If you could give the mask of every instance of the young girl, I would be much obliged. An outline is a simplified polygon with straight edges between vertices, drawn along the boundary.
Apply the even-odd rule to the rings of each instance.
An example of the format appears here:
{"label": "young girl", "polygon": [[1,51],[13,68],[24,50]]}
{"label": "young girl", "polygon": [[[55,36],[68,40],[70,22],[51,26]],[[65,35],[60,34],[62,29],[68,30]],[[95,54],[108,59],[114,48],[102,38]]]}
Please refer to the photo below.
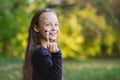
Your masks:
{"label": "young girl", "polygon": [[35,13],[32,19],[30,26],[28,39],[28,43],[25,57],[25,61],[23,67],[23,80],[62,80],[62,59],[61,52],[57,45],[56,40],[57,34],[58,36],[59,29],[58,22],[56,14],[52,9],[46,8],[41,10],[40,10]]}

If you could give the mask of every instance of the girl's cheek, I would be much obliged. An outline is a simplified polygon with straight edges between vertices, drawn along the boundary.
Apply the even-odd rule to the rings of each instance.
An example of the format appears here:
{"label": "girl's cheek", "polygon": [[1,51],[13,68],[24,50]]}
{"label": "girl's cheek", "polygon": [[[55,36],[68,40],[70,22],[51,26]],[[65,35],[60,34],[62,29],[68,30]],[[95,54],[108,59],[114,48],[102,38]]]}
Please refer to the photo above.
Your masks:
{"label": "girl's cheek", "polygon": [[59,26],[57,29],[57,33],[59,33]]}
{"label": "girl's cheek", "polygon": [[45,27],[44,30],[47,31],[45,30],[50,31],[50,27]]}

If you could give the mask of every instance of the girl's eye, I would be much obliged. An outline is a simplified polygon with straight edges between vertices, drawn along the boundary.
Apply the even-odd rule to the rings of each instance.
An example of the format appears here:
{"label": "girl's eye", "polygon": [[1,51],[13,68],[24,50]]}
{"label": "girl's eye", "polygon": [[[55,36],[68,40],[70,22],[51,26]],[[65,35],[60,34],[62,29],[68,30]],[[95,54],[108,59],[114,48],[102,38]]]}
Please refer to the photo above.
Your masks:
{"label": "girl's eye", "polygon": [[50,26],[50,24],[46,24],[46,26]]}
{"label": "girl's eye", "polygon": [[58,25],[59,24],[55,24],[56,28]]}

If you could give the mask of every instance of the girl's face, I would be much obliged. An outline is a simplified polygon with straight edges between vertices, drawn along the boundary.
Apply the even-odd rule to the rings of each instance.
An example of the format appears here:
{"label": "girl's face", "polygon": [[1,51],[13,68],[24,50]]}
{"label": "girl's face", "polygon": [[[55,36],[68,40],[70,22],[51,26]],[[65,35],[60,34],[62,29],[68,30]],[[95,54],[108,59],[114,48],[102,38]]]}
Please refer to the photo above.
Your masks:
{"label": "girl's face", "polygon": [[59,29],[57,17],[54,13],[50,12],[45,12],[41,14],[39,18],[39,31],[41,38],[47,40],[46,30],[47,31],[49,32],[49,40],[51,41],[55,41],[59,31]]}

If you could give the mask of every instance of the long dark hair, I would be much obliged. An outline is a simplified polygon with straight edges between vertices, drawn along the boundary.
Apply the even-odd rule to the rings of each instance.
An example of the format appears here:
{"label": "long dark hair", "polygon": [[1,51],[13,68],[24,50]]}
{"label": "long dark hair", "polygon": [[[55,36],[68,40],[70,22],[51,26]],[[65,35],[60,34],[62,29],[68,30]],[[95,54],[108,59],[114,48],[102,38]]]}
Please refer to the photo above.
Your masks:
{"label": "long dark hair", "polygon": [[49,8],[44,8],[46,9],[42,9],[36,12],[33,17],[31,21],[30,27],[29,30],[28,41],[26,51],[25,58],[23,66],[23,80],[32,80],[32,70],[31,57],[34,51],[35,47],[39,44],[40,40],[40,36],[39,33],[34,31],[34,26],[37,25],[38,27],[39,23],[39,17],[42,13],[47,12],[51,12],[56,14],[53,10]]}

